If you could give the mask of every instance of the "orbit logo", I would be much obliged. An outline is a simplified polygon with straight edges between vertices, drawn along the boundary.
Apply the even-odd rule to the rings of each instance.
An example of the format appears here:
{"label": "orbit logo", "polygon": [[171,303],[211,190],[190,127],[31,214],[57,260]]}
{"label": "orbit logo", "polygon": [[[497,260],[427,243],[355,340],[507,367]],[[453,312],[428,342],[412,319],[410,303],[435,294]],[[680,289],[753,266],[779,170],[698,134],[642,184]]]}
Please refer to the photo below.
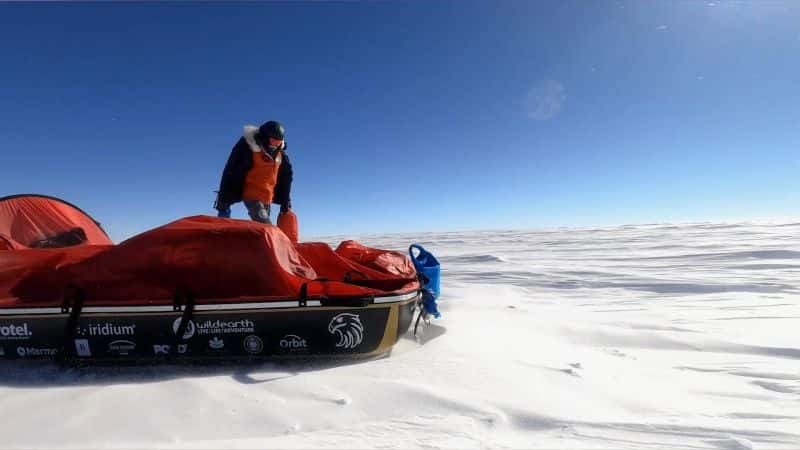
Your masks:
{"label": "orbit logo", "polygon": [[307,341],[299,336],[290,334],[283,337],[279,342],[280,348],[291,351],[297,351],[308,350]]}

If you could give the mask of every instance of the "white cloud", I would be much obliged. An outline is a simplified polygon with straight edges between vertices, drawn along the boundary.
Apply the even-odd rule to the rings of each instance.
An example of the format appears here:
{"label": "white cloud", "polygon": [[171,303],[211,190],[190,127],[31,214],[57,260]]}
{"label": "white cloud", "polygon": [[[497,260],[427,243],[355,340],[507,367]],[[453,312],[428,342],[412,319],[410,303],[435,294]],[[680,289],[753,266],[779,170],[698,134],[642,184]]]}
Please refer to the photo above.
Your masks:
{"label": "white cloud", "polygon": [[657,30],[664,31],[662,30],[667,30],[668,28],[668,26],[666,25],[659,25],[657,28]]}
{"label": "white cloud", "polygon": [[561,82],[553,80],[546,80],[534,86],[528,91],[527,100],[528,117],[537,121],[542,121],[551,119],[557,116],[561,111],[566,98],[564,86]]}

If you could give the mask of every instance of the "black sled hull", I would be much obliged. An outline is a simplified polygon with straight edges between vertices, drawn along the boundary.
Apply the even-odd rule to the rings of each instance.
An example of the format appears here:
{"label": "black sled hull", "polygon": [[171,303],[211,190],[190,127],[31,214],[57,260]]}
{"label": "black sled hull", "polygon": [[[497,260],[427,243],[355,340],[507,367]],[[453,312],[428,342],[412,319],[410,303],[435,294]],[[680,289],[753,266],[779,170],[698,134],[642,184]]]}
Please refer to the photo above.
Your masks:
{"label": "black sled hull", "polygon": [[0,310],[0,359],[54,359],[64,362],[122,362],[195,361],[267,359],[285,357],[369,357],[387,353],[408,330],[419,299],[419,292],[407,294],[331,303],[323,301],[225,304],[200,304],[189,307],[154,306],[45,308]]}

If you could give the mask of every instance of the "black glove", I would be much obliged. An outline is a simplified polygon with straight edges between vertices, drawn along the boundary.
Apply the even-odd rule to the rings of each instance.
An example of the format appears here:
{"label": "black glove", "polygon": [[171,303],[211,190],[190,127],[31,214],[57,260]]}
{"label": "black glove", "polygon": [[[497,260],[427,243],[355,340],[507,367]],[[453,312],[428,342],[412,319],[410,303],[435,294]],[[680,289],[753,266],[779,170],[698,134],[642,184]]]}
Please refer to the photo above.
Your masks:
{"label": "black glove", "polygon": [[291,204],[289,201],[288,203],[282,204],[280,207],[280,213],[283,214],[287,213],[291,208]]}

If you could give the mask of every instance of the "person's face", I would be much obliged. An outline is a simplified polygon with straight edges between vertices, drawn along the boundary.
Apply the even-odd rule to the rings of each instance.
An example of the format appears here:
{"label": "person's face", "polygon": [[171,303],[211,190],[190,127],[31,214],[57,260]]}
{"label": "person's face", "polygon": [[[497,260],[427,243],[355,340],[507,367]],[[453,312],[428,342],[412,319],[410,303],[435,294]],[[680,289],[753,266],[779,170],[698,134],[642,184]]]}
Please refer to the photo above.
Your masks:
{"label": "person's face", "polygon": [[282,148],[284,142],[282,139],[278,139],[273,137],[269,137],[268,140],[268,144],[271,149],[277,149]]}

